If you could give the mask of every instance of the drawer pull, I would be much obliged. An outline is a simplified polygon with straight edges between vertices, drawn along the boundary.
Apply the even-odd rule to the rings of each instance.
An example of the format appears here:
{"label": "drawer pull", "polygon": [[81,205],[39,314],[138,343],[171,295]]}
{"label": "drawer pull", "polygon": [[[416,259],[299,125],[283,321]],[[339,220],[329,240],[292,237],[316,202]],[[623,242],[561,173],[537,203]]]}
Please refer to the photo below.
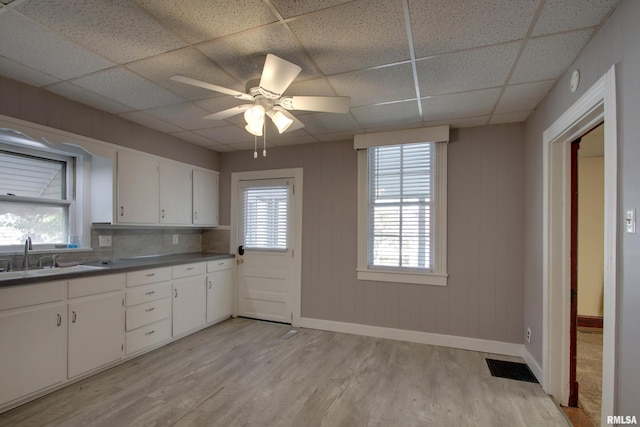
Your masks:
{"label": "drawer pull", "polygon": [[156,307],[151,307],[153,308],[146,309],[145,312],[150,312],[156,309],[154,308]]}
{"label": "drawer pull", "polygon": [[185,269],[188,271],[190,271],[194,269],[193,267],[189,267]]}
{"label": "drawer pull", "polygon": [[147,336],[149,336],[155,333],[155,330],[153,330],[144,334]]}
{"label": "drawer pull", "polygon": [[218,265],[220,266],[224,265],[224,262],[219,262]]}
{"label": "drawer pull", "polygon": [[77,315],[76,311],[72,311],[72,323],[76,323],[77,319]]}
{"label": "drawer pull", "polygon": [[210,280],[208,281],[209,287],[207,288],[212,289],[212,283]]}
{"label": "drawer pull", "polygon": [[144,275],[147,277],[151,277],[155,276],[155,273],[148,273]]}
{"label": "drawer pull", "polygon": [[156,292],[154,291],[149,291],[144,294],[146,295],[152,295]]}
{"label": "drawer pull", "polygon": [[62,322],[62,318],[61,314],[57,314],[57,326],[60,327]]}

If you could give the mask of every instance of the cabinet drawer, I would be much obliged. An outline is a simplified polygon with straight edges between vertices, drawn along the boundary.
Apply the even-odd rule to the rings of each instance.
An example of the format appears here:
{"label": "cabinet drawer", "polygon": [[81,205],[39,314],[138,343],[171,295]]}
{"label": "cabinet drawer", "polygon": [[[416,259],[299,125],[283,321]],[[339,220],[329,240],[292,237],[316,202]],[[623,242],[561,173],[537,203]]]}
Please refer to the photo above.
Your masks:
{"label": "cabinet drawer", "polygon": [[164,268],[159,268],[143,270],[131,272],[126,273],[126,286],[131,287],[160,282],[167,281],[171,279],[171,267],[162,267]]}
{"label": "cabinet drawer", "polygon": [[228,258],[224,259],[216,260],[207,262],[207,272],[213,272],[232,268],[235,264],[235,258]]}
{"label": "cabinet drawer", "polygon": [[0,288],[0,310],[5,310],[52,302],[57,301],[61,301],[65,299],[66,281],[58,281],[56,282],[49,282],[37,284],[23,285]]}
{"label": "cabinet drawer", "polygon": [[126,310],[126,331],[130,331],[166,318],[171,317],[171,299],[166,298],[162,300],[154,301],[133,307]]}
{"label": "cabinet drawer", "polygon": [[129,355],[151,346],[167,340],[171,337],[171,319],[165,319],[144,327],[126,333],[125,341],[126,343],[126,354]]}
{"label": "cabinet drawer", "polygon": [[165,283],[154,285],[149,285],[131,290],[127,290],[126,295],[126,308],[140,304],[158,300],[165,298],[170,297],[171,293],[171,282],[163,282]]}
{"label": "cabinet drawer", "polygon": [[195,263],[191,264],[178,265],[173,267],[173,278],[179,278],[205,274],[206,270],[206,263]]}
{"label": "cabinet drawer", "polygon": [[124,288],[125,278],[125,274],[110,274],[108,275],[87,277],[87,278],[70,279],[68,283],[68,298],[74,298],[121,290]]}

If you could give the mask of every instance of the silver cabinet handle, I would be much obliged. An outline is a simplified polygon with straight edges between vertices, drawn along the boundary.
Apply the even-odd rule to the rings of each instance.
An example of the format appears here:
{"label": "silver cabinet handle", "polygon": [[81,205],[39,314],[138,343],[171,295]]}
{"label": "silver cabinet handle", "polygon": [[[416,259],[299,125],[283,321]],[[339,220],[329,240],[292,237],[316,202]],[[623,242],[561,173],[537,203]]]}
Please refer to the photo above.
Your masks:
{"label": "silver cabinet handle", "polygon": [[74,311],[72,311],[72,323],[76,323],[77,319],[77,313]]}
{"label": "silver cabinet handle", "polygon": [[208,283],[209,285],[209,289],[213,288],[212,287],[212,283],[209,279]]}
{"label": "silver cabinet handle", "polygon": [[150,312],[156,309],[154,308],[156,307],[151,307],[153,308],[146,309],[145,312]]}
{"label": "silver cabinet handle", "polygon": [[155,276],[155,273],[148,273],[144,275],[147,277],[151,277]]}
{"label": "silver cabinet handle", "polygon": [[147,336],[149,336],[155,333],[155,330],[153,330],[144,334]]}
{"label": "silver cabinet handle", "polygon": [[225,265],[224,264],[224,262],[220,262],[216,265],[221,266]]}
{"label": "silver cabinet handle", "polygon": [[185,269],[188,271],[190,271],[194,269],[193,267],[189,267]]}
{"label": "silver cabinet handle", "polygon": [[174,289],[175,297],[176,299],[178,296],[178,290],[176,289]]}
{"label": "silver cabinet handle", "polygon": [[124,216],[124,208],[122,205],[120,208],[120,215],[121,217]]}
{"label": "silver cabinet handle", "polygon": [[60,327],[62,322],[62,318],[61,314],[57,314],[57,326]]}
{"label": "silver cabinet handle", "polygon": [[152,295],[156,292],[154,291],[149,291],[144,294],[146,295]]}
{"label": "silver cabinet handle", "polygon": [[165,211],[163,208],[161,211],[161,218],[164,219],[165,217]]}
{"label": "silver cabinet handle", "polygon": [[198,220],[196,219],[198,219],[198,212],[196,211],[194,211],[194,219]]}

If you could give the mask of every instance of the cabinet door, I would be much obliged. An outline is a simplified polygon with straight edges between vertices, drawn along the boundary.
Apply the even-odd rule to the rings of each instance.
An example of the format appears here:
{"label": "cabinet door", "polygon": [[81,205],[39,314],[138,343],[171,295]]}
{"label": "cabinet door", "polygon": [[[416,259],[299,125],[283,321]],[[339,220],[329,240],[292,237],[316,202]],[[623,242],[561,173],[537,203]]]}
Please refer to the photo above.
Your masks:
{"label": "cabinet door", "polygon": [[219,186],[219,176],[217,172],[211,172],[199,170],[193,170],[193,224],[204,225],[218,225],[218,208]]}
{"label": "cabinet door", "polygon": [[119,294],[96,297],[76,302],[70,302],[68,306],[69,314],[68,367],[68,377],[71,378],[117,360],[121,358],[123,353],[124,329],[123,295]]}
{"label": "cabinet door", "polygon": [[192,220],[192,172],[190,167],[169,163],[161,162],[159,170],[159,180],[160,222],[164,224],[191,224]]}
{"label": "cabinet door", "polygon": [[60,303],[48,307],[17,311],[0,314],[0,376],[0,405],[66,380],[67,349],[66,344],[66,304]]}
{"label": "cabinet door", "polygon": [[232,313],[233,297],[233,269],[227,269],[208,274],[207,291],[207,323],[211,323],[220,321],[230,317]]}
{"label": "cabinet door", "polygon": [[158,161],[152,157],[137,153],[125,151],[119,151],[117,155],[117,198],[118,202],[116,215],[117,223],[157,224],[159,219],[159,200]]}
{"label": "cabinet door", "polygon": [[180,279],[173,282],[173,336],[177,336],[196,328],[205,324],[206,320],[206,297],[205,276],[197,276],[188,278]]}

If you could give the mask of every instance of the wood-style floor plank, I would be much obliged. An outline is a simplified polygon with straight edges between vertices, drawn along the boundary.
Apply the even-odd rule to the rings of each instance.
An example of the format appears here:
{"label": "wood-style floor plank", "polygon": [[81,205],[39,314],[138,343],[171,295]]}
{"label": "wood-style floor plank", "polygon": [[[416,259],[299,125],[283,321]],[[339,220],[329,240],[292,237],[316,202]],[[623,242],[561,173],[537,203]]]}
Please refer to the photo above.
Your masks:
{"label": "wood-style floor plank", "polygon": [[566,418],[540,385],[492,377],[486,365],[484,353],[306,329],[287,340],[280,339],[290,326],[237,318],[223,322],[99,374],[0,415],[0,425],[31,426],[329,426],[568,426]]}

